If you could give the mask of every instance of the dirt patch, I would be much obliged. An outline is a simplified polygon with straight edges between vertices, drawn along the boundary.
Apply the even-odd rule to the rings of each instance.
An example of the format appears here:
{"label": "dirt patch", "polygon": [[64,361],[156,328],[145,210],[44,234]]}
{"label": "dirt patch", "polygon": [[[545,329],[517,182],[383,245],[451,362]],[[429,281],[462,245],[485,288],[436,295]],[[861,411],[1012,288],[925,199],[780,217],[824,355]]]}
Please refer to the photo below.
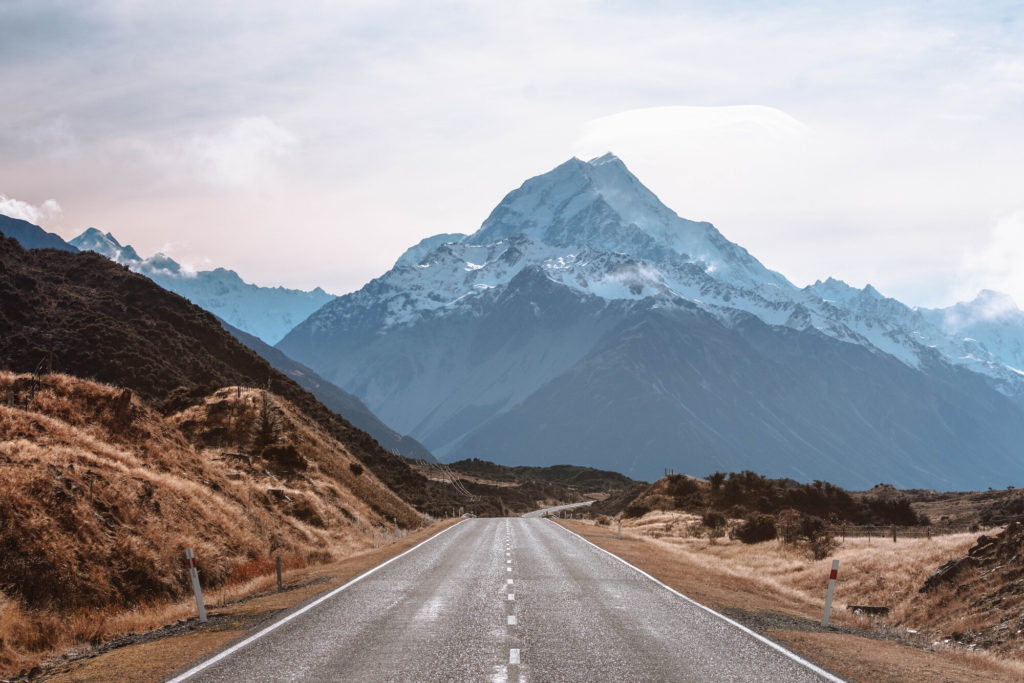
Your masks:
{"label": "dirt patch", "polygon": [[62,683],[117,680],[158,681],[210,653],[267,625],[285,611],[335,588],[451,526],[459,520],[446,520],[415,532],[389,546],[360,554],[336,563],[285,573],[285,591],[265,593],[209,610],[209,622],[201,626],[195,618],[157,630],[123,637],[86,651],[70,654],[28,675],[16,677],[11,681],[44,680]]}

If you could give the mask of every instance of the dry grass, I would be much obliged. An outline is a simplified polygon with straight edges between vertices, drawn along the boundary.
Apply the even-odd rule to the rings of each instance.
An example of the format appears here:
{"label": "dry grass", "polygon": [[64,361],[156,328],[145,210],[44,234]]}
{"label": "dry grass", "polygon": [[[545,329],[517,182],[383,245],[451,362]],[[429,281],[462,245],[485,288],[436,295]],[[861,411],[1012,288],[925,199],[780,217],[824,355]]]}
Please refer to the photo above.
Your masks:
{"label": "dry grass", "polygon": [[[189,612],[184,547],[194,547],[208,599],[214,605],[266,587],[272,579],[272,556],[280,554],[290,568],[327,562],[384,544],[395,520],[405,529],[421,526],[423,519],[367,470],[356,476],[353,455],[287,402],[270,395],[279,421],[279,440],[295,447],[305,466],[299,471],[281,471],[252,453],[239,459],[208,443],[212,433],[233,451],[245,455],[261,391],[224,389],[199,406],[167,419],[114,387],[56,374],[45,376],[37,388],[29,376],[0,373],[0,675],[35,666],[46,655],[184,618]],[[235,432],[223,429],[227,419]]]}
{"label": "dry grass", "polygon": [[642,536],[684,560],[687,565],[733,578],[785,599],[791,612],[819,617],[825,586],[833,558],[841,561],[835,601],[835,618],[841,623],[864,625],[868,620],[845,612],[846,604],[882,605],[892,608],[887,626],[922,630],[934,622],[938,599],[918,592],[925,579],[940,565],[951,558],[963,556],[976,540],[977,535],[968,533],[915,539],[901,539],[896,543],[886,539],[848,538],[828,559],[811,560],[806,550],[778,541],[750,544],[724,538],[711,541],[700,536],[700,518],[694,515],[668,512],[653,512],[637,519],[623,521],[624,533]]}
{"label": "dry grass", "polygon": [[[970,595],[959,595],[954,584],[948,590],[922,594],[918,591],[928,576],[948,559],[965,555],[977,539],[977,534],[958,534],[900,541],[849,537],[828,559],[814,561],[805,550],[776,541],[748,545],[726,538],[711,541],[701,535],[698,516],[672,512],[653,512],[633,520],[623,520],[623,540],[616,540],[616,529],[585,522],[566,522],[567,526],[706,605],[717,609],[740,608],[745,610],[775,612],[819,621],[832,559],[841,561],[831,622],[890,633],[919,647],[943,652],[939,661],[934,653],[894,643],[885,644],[861,638],[846,644],[850,676],[870,680],[907,680],[909,675],[895,675],[899,656],[916,662],[903,668],[916,671],[922,680],[962,680],[961,673],[977,672],[980,680],[1024,680],[1024,653],[1014,640],[990,652],[969,651],[948,639],[948,633],[991,627],[992,613],[977,614],[967,606],[974,601]],[[783,641],[807,644],[814,652],[828,651],[829,638],[844,638],[837,634],[786,633]],[[850,603],[891,607],[889,617],[856,616],[844,608]],[[891,664],[889,675],[873,674],[870,666],[880,666],[882,671]],[[961,585],[976,577],[966,574],[956,581]],[[875,663],[864,663],[864,652],[870,652]]]}

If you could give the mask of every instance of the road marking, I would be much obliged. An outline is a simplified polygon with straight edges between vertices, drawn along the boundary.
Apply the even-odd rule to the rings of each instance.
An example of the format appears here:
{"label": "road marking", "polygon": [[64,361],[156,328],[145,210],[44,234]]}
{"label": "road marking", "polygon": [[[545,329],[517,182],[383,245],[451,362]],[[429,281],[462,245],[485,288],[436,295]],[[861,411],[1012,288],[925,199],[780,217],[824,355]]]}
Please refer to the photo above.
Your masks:
{"label": "road marking", "polygon": [[514,593],[509,593],[508,596],[508,600],[510,601],[514,601],[515,597],[514,598]]}
{"label": "road marking", "polygon": [[511,572],[512,571],[511,567],[507,567],[507,572]]}
{"label": "road marking", "polygon": [[511,626],[517,625],[517,621],[516,616],[512,615],[509,615],[507,619],[507,624]]}
{"label": "road marking", "polygon": [[467,520],[464,519],[428,538],[418,544],[396,556],[374,567],[302,608],[289,614],[250,637],[168,681],[167,683],[179,683],[184,681],[234,653],[329,599],[365,578],[417,549],[460,525]]}
{"label": "road marking", "polygon": [[520,650],[517,648],[510,649],[509,662],[510,665],[516,665],[520,664]]}
{"label": "road marking", "polygon": [[510,585],[513,584],[513,580],[512,578],[508,578],[506,583]]}
{"label": "road marking", "polygon": [[553,520],[549,520],[552,524],[605,554],[627,566],[679,597],[699,608],[719,618],[796,662],[834,683],[844,683],[843,680],[806,660],[780,645],[761,635],[720,613],[698,602],[676,590],[618,556],[600,547],[572,531],[558,524]]}

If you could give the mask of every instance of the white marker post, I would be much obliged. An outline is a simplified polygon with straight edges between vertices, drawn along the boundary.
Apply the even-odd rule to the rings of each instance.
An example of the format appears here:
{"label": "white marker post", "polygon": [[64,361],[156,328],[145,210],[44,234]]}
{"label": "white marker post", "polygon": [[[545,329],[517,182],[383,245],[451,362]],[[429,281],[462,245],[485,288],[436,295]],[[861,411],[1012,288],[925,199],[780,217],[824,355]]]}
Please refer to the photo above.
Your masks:
{"label": "white marker post", "polygon": [[204,623],[207,622],[207,616],[203,600],[193,549],[188,547],[186,550],[186,558],[189,570],[192,585],[194,592],[200,622]]}
{"label": "white marker post", "polygon": [[829,623],[830,613],[834,594],[838,568],[839,564],[839,560],[837,559],[832,561],[832,566],[830,574],[823,616],[821,623],[822,627],[828,627]]}

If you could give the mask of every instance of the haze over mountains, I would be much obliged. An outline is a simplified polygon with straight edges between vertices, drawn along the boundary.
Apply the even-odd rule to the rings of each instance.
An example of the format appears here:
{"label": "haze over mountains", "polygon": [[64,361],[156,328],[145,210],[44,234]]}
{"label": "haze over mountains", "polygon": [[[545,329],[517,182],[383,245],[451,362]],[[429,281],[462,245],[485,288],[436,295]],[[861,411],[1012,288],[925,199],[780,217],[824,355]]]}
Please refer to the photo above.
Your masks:
{"label": "haze over mountains", "polygon": [[915,310],[868,287],[860,290],[831,279],[800,289],[722,235],[710,224],[682,219],[660,202],[611,154],[586,162],[573,159],[511,191],[473,235],[447,234],[426,239],[408,250],[388,272],[356,292],[331,301],[290,332],[277,347],[361,398],[389,425],[420,440],[443,460],[479,457],[510,464],[572,462],[616,469],[636,478],[655,478],[667,467],[698,474],[743,468],[801,479],[827,479],[852,488],[879,483],[946,488],[1001,486],[1024,481],[1019,455],[1024,431],[1021,314],[1013,304],[992,294],[943,310]]}

